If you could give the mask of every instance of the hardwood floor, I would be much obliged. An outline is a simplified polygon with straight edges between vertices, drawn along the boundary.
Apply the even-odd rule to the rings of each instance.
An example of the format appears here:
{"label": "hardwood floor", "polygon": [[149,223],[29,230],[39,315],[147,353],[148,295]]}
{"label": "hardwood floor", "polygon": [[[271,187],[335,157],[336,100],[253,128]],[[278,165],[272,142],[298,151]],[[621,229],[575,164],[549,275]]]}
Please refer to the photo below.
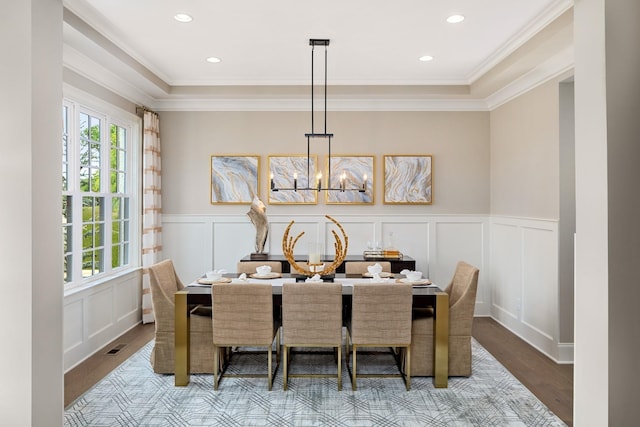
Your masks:
{"label": "hardwood floor", "polygon": [[[573,425],[573,365],[558,365],[490,318],[474,318],[473,336],[482,345],[550,409],[569,426]],[[71,403],[154,337],[154,324],[137,326],[102,349],[77,367],[65,374],[64,404],[66,408]],[[120,350],[113,354],[107,353],[111,350],[122,345]]]}

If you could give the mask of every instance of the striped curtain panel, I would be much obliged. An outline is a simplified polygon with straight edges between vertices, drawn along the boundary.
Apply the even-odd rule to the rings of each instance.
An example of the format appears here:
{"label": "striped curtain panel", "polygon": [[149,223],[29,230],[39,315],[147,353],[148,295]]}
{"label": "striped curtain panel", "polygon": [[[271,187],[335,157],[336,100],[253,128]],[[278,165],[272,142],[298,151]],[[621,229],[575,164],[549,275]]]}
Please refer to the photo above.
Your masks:
{"label": "striped curtain panel", "polygon": [[148,267],[160,261],[162,256],[162,229],[161,206],[161,153],[159,129],[159,118],[156,113],[145,111],[143,119],[143,166],[142,238],[142,262],[143,272],[142,317],[143,323],[154,323],[154,317],[150,291],[150,280]]}

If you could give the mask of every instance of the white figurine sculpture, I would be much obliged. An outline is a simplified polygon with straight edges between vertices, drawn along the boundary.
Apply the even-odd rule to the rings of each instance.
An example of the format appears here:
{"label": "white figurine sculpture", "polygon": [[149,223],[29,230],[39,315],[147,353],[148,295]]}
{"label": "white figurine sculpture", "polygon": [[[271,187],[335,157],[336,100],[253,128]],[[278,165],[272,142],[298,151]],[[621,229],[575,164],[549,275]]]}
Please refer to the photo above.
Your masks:
{"label": "white figurine sculpture", "polygon": [[256,196],[253,199],[250,209],[247,213],[256,229],[255,249],[257,254],[261,254],[263,253],[268,234],[268,222],[266,214],[266,207],[262,201]]}

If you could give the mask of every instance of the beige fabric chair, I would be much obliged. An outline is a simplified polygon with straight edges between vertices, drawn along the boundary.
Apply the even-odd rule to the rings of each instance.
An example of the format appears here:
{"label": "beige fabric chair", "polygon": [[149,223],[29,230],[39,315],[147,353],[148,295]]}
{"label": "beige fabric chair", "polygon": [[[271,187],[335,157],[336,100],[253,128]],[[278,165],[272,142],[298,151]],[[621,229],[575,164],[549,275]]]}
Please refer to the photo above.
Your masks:
{"label": "beige fabric chair", "polygon": [[[351,318],[347,326],[348,337],[347,344],[351,346],[353,360],[351,369],[352,383],[352,389],[356,391],[357,367],[357,352],[360,347],[381,347],[404,348],[402,365],[399,364],[400,374],[393,375],[373,374],[359,374],[363,377],[400,376],[405,380],[406,390],[410,390],[411,362],[411,345],[412,297],[412,284],[383,283],[355,283],[353,289]],[[347,364],[349,360],[349,350],[347,350]]]}
{"label": "beige fabric chair", "polygon": [[266,347],[268,359],[268,371],[267,375],[249,374],[226,375],[230,376],[241,376],[250,377],[263,376],[268,378],[268,389],[271,390],[274,373],[272,367],[272,346],[275,338],[276,344],[277,363],[275,370],[278,368],[280,351],[279,326],[274,320],[273,311],[272,284],[213,284],[212,289],[213,313],[214,379],[214,389],[218,391],[218,383],[225,371],[219,374],[218,369],[220,352],[226,347]]}
{"label": "beige fabric chair", "polygon": [[[479,270],[466,262],[460,261],[457,265],[453,278],[445,290],[449,295],[449,376],[470,376],[472,372],[471,363],[472,358],[471,345],[472,328]],[[433,332],[434,322],[432,310],[415,310],[412,325],[412,376],[433,376]]]}
{"label": "beige fabric chair", "polygon": [[387,261],[375,262],[368,261],[364,262],[360,261],[349,261],[345,263],[345,274],[361,274],[368,273],[367,267],[373,265],[377,263],[382,267],[382,272],[391,272],[391,263]]}
{"label": "beige fabric chair", "polygon": [[[173,374],[175,369],[174,355],[175,325],[174,294],[185,287],[178,277],[171,260],[165,260],[149,267],[151,297],[155,318],[155,341],[151,356],[151,363],[155,373]],[[211,308],[199,306],[192,310],[190,317],[190,373],[212,373],[214,364],[211,318]]]}
{"label": "beige fabric chair", "polygon": [[[283,355],[284,373],[283,388],[287,391],[288,377],[337,377],[338,390],[342,390],[342,285],[338,283],[284,283],[282,291],[282,307]],[[331,347],[337,349],[337,375],[288,374],[288,366],[289,352],[292,347]]]}
{"label": "beige fabric chair", "polygon": [[256,268],[260,266],[265,265],[271,266],[271,271],[274,273],[282,273],[282,264],[277,261],[247,261],[245,262],[237,262],[237,273],[241,273],[250,274],[256,273]]}

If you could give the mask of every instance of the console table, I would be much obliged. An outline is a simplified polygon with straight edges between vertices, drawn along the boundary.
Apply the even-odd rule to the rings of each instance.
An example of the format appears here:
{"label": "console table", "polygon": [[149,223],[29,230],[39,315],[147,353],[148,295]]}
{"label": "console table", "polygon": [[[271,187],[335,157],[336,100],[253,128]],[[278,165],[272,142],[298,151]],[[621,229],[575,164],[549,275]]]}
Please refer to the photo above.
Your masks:
{"label": "console table", "polygon": [[[362,255],[347,255],[343,263],[337,268],[336,273],[345,273],[345,268],[344,263],[349,261],[370,262],[374,263],[380,261],[386,261],[391,263],[391,273],[400,273],[403,269],[415,270],[415,259],[409,256],[403,255],[402,258],[366,258]],[[274,261],[281,262],[283,273],[290,273],[290,264],[284,255],[267,255],[266,257],[259,259],[252,259],[250,254],[240,260],[241,262],[256,261]],[[306,255],[295,255],[295,262],[306,262]],[[333,257],[324,256],[322,261],[329,263],[333,261]]]}

